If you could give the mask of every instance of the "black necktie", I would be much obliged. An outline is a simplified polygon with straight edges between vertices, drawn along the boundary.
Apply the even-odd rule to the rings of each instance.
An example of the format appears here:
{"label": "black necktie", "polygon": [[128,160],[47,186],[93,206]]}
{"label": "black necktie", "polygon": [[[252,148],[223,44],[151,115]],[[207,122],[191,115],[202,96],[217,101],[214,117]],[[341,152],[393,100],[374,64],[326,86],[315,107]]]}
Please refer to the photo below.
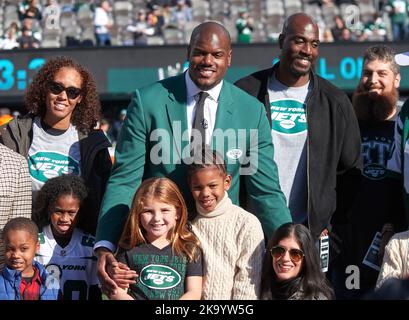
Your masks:
{"label": "black necktie", "polygon": [[[206,119],[204,117],[204,105],[205,99],[210,95],[206,92],[203,92],[203,91],[198,94],[199,98],[196,104],[196,113],[192,129],[197,129],[199,132],[202,139],[200,144],[205,144],[206,142],[206,138],[205,131],[208,127],[208,123]],[[198,141],[194,144],[197,145]],[[193,137],[193,132],[192,135]]]}

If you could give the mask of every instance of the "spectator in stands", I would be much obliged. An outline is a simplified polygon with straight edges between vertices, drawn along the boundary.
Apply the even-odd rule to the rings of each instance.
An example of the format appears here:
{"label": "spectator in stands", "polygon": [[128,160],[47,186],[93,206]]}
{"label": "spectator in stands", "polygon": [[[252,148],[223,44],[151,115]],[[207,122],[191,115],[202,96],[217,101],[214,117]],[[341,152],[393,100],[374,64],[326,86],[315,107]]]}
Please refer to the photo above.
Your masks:
{"label": "spectator in stands", "polygon": [[109,1],[105,0],[95,9],[94,21],[95,33],[97,44],[97,46],[111,46],[111,39],[110,30],[113,24],[110,14],[112,10]]}
{"label": "spectator in stands", "polygon": [[116,143],[119,134],[126,117],[127,111],[126,109],[122,109],[119,114],[118,119],[114,121],[111,128],[110,129],[108,134],[109,134],[111,141]]}
{"label": "spectator in stands", "polygon": [[152,11],[157,21],[155,31],[155,35],[162,35],[162,28],[165,24],[165,20],[166,18],[164,15],[164,9],[156,5],[154,5],[151,11]]}
{"label": "spectator in stands", "polygon": [[155,31],[154,27],[150,26],[147,21],[147,16],[145,10],[140,10],[139,9],[137,18],[135,24],[127,26],[127,30],[133,33],[134,43],[132,44],[137,45],[147,45],[147,38],[148,36],[152,36],[155,32]]}
{"label": "spectator in stands", "polygon": [[21,49],[29,49],[38,48],[41,46],[40,45],[39,41],[35,38],[34,37],[31,29],[24,27],[23,27],[21,36],[18,38],[18,42]]}
{"label": "spectator in stands", "polygon": [[240,43],[251,43],[252,39],[252,33],[254,29],[254,21],[252,17],[248,14],[247,10],[242,8],[239,12],[239,17],[236,21],[236,27],[238,35],[237,42]]}
{"label": "spectator in stands", "polygon": [[177,3],[177,7],[173,8],[171,20],[171,23],[175,24],[179,30],[184,30],[186,23],[193,20],[192,11],[190,7],[185,3],[185,0],[178,0]]}
{"label": "spectator in stands", "polygon": [[41,20],[42,16],[41,12],[41,8],[37,5],[37,1],[35,0],[29,0],[24,2],[20,5],[19,10],[20,20],[23,20],[27,18],[32,19]]}
{"label": "spectator in stands", "polygon": [[[195,206],[187,186],[185,157],[190,154],[191,146],[202,143],[211,143],[213,133],[222,134],[228,130],[232,133],[245,132],[258,132],[257,141],[252,140],[252,134],[246,134],[239,146],[236,139],[226,144],[224,138],[214,140],[212,147],[224,155],[232,181],[229,195],[233,203],[238,204],[240,187],[245,183],[247,189],[246,198],[255,215],[259,218],[266,236],[270,237],[274,229],[282,224],[291,220],[278,182],[276,167],[273,157],[274,151],[268,123],[263,106],[255,99],[224,80],[224,76],[231,62],[231,40],[228,31],[218,22],[206,22],[199,25],[193,30],[187,52],[189,63],[189,70],[183,74],[163,80],[142,89],[136,90],[127,111],[127,116],[116,148],[114,168],[107,189],[98,223],[96,250],[99,257],[99,265],[98,270],[103,288],[108,291],[114,290],[112,268],[116,263],[113,253],[128,213],[132,195],[143,179],[158,176],[168,176],[176,182],[182,191],[190,208]],[[252,163],[251,170],[243,172],[242,162],[247,152],[251,153],[245,164]],[[168,143],[163,143],[161,138],[157,139],[160,132],[169,135]],[[254,145],[258,152],[246,151],[245,146]],[[257,154],[257,169],[255,166],[256,160],[251,156]],[[163,144],[164,149],[158,149]]]}
{"label": "spectator in stands", "polygon": [[159,21],[159,16],[158,18],[159,11],[157,8],[157,6],[156,5],[154,10],[152,10],[148,11],[147,17],[146,19],[149,27],[153,29],[153,34],[151,35],[161,35],[162,33],[161,27],[163,26],[162,21]]}
{"label": "spectator in stands", "polygon": [[0,145],[0,220],[0,270],[2,270],[4,265],[4,247],[2,239],[3,239],[3,228],[10,219],[20,217],[31,218],[31,208],[32,204],[31,197],[31,182],[28,170],[27,162],[25,158],[1,144]]}
{"label": "spectator in stands", "polygon": [[341,37],[337,40],[340,42],[346,42],[355,41],[356,39],[353,34],[347,27],[343,28],[341,32]]}
{"label": "spectator in stands", "polygon": [[339,41],[342,39],[342,35],[343,31],[346,27],[345,23],[343,19],[340,15],[336,15],[335,18],[335,24],[333,28],[331,29],[334,39],[334,41]]}
{"label": "spectator in stands", "polygon": [[279,227],[274,233],[268,244],[263,263],[262,278],[261,298],[265,300],[326,300],[333,299],[333,291],[328,283],[324,274],[321,270],[319,256],[315,246],[314,240],[307,228],[303,224],[286,223]]}
{"label": "spectator in stands", "polygon": [[325,42],[334,42],[334,38],[332,32],[330,28],[325,27],[323,33],[322,40],[320,41]]}
{"label": "spectator in stands", "polygon": [[163,25],[166,25],[171,23],[172,15],[172,9],[170,5],[164,5],[162,9]]}
{"label": "spectator in stands", "polygon": [[387,32],[386,31],[386,26],[381,16],[380,17],[378,13],[375,13],[373,17],[365,26],[365,28],[362,35],[359,40],[360,41],[380,41],[382,42],[387,40],[386,37]]}
{"label": "spectator in stands", "polygon": [[108,138],[108,134],[110,127],[110,123],[106,118],[102,118],[100,121],[100,125],[99,126],[100,128],[104,133]]}
{"label": "spectator in stands", "polygon": [[279,45],[281,49],[280,61],[272,67],[255,73],[237,81],[235,84],[264,103],[267,117],[270,123],[274,146],[274,159],[278,167],[280,185],[285,195],[294,222],[308,225],[315,240],[328,234],[331,227],[330,221],[336,207],[337,183],[342,174],[359,172],[361,165],[361,145],[358,123],[350,101],[346,94],[324,79],[315,74],[312,67],[319,54],[319,33],[318,26],[310,16],[303,13],[297,13],[287,18],[279,38]]}
{"label": "spectator in stands", "polygon": [[360,288],[355,290],[349,290],[345,286],[345,281],[340,282],[343,287],[334,289],[340,290],[338,297],[347,298],[359,298],[374,289],[379,270],[369,266],[366,255],[377,232],[381,232],[381,241],[378,262],[375,256],[369,263],[379,267],[382,260],[383,249],[394,232],[405,230],[406,226],[399,180],[389,178],[386,173],[387,163],[393,145],[395,122],[398,112],[397,104],[399,95],[398,90],[400,83],[400,70],[394,58],[395,54],[391,48],[383,45],[378,45],[369,48],[364,52],[362,72],[359,84],[353,96],[352,102],[359,122],[362,142],[363,171],[359,189],[354,191],[355,195],[349,192],[351,184],[356,183],[355,179],[351,181],[345,179],[345,191],[338,200],[342,204],[346,199],[355,198],[354,203],[345,214],[345,225],[335,227],[344,230],[344,237],[338,229],[343,242],[343,251],[341,255],[339,269],[345,276],[345,268],[349,265],[357,265],[360,270]]}
{"label": "spectator in stands", "polygon": [[5,50],[19,48],[20,46],[19,42],[18,41],[18,36],[19,28],[16,22],[12,22],[9,26],[5,32],[5,36],[0,41],[0,49]]}
{"label": "spectator in stands", "polygon": [[94,129],[100,117],[100,102],[93,76],[83,67],[68,57],[59,57],[48,60],[35,76],[27,91],[25,101],[29,114],[21,118],[14,119],[6,125],[0,128],[0,134],[1,142],[28,159],[32,181],[33,199],[48,178],[69,173],[81,175],[90,191],[88,197],[81,208],[84,218],[79,225],[82,230],[95,234],[95,231],[100,204],[110,172],[111,162],[108,150],[110,143],[102,131]]}
{"label": "spectator in stands", "polygon": [[42,38],[42,31],[38,23],[34,23],[34,20],[32,19],[24,19],[22,23],[22,29],[26,29],[31,31],[31,35],[39,42],[41,42]]}
{"label": "spectator in stands", "polygon": [[391,19],[393,36],[393,40],[396,41],[405,40],[407,35],[408,16],[409,8],[409,0],[389,0],[385,7],[385,11],[389,13]]}

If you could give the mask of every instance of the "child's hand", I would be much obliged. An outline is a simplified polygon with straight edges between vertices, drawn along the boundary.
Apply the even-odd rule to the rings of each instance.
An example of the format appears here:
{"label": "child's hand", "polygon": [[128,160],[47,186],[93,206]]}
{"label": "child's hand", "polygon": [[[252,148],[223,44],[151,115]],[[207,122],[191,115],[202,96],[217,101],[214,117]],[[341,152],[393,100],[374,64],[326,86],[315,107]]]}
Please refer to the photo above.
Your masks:
{"label": "child's hand", "polygon": [[117,293],[108,295],[109,299],[112,300],[134,300],[132,297],[127,294],[127,290],[119,287],[117,287],[115,291]]}

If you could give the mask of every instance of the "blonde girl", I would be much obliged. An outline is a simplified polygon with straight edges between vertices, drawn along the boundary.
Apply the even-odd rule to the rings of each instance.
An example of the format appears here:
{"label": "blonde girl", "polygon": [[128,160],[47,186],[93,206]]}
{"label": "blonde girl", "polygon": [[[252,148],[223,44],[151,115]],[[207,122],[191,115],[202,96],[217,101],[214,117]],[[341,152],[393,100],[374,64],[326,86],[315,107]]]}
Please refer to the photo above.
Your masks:
{"label": "blonde girl", "polygon": [[110,295],[111,299],[121,300],[125,299],[150,300],[154,299],[167,300],[187,299],[192,300],[201,298],[202,280],[203,273],[202,266],[202,255],[198,239],[190,230],[187,224],[187,209],[182,195],[175,183],[166,178],[152,178],[144,181],[137,191],[133,199],[131,209],[119,243],[121,249],[117,257],[118,261],[125,263],[129,268],[137,272],[138,278],[135,284],[131,284],[127,291],[118,287],[115,295]]}

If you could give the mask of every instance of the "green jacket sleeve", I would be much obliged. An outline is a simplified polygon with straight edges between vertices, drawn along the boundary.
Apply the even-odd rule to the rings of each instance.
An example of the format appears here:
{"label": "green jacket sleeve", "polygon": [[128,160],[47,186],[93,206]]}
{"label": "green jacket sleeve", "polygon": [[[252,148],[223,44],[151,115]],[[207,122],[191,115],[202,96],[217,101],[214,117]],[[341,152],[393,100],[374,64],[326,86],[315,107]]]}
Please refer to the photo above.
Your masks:
{"label": "green jacket sleeve", "polygon": [[97,242],[102,240],[109,241],[115,245],[117,245],[123,229],[124,224],[128,216],[130,205],[137,188],[140,184],[144,173],[147,135],[144,111],[138,89],[132,99],[127,111],[127,115],[119,136],[115,154],[115,163],[107,185],[106,191],[103,199],[97,228],[96,237]]}
{"label": "green jacket sleeve", "polygon": [[[273,233],[279,226],[292,220],[288,207],[287,208],[285,197],[281,190],[279,182],[277,166],[274,160],[274,149],[269,125],[266,116],[260,111],[258,128],[253,135],[250,142],[250,158],[251,164],[254,168],[254,172],[249,174],[244,177],[247,191],[250,210],[258,217],[262,225],[265,236],[269,239]],[[264,107],[259,109],[264,110]]]}

